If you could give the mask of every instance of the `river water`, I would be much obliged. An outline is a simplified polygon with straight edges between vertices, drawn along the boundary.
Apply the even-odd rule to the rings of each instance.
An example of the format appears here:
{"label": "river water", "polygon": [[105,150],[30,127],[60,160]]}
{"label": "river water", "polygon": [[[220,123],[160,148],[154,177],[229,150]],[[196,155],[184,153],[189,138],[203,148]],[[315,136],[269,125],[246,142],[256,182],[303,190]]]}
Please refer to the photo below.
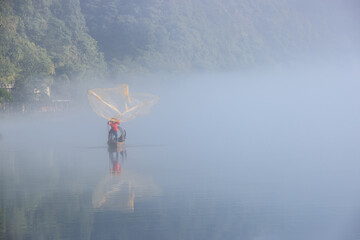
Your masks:
{"label": "river water", "polygon": [[[226,80],[222,77],[195,77],[184,80],[153,84],[142,83],[143,90],[160,95],[160,101],[150,114],[123,124],[127,132],[126,148],[119,152],[109,152],[106,143],[107,134],[106,121],[98,117],[87,107],[64,113],[25,114],[1,117],[0,169],[0,239],[230,239],[259,240],[299,239],[354,240],[360,239],[360,170],[359,85],[350,75],[345,82],[337,76],[317,74],[318,81],[301,81],[296,77],[291,82],[284,75],[260,78],[228,76]],[[316,79],[309,72],[307,78]],[[130,89],[141,88],[134,84]]]}

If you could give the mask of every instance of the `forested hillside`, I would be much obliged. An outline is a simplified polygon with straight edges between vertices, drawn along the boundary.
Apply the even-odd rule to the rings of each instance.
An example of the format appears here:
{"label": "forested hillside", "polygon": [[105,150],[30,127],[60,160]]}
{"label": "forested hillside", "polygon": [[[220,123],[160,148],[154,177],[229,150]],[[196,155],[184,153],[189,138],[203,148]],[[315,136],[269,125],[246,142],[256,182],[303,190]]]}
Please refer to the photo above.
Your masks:
{"label": "forested hillside", "polygon": [[51,85],[55,95],[57,90],[64,89],[64,91],[58,94],[67,95],[69,92],[71,81],[84,80],[90,77],[90,72],[100,72],[105,70],[106,65],[103,58],[103,54],[98,51],[96,43],[92,37],[88,35],[84,17],[81,13],[79,1],[69,0],[1,0],[0,7],[1,20],[0,35],[0,80],[4,83],[15,83],[13,93],[15,100],[22,101],[32,100],[34,88],[41,90],[47,86]]}
{"label": "forested hillside", "polygon": [[297,51],[308,49],[313,37],[309,22],[294,11],[284,0],[255,0],[251,1],[227,0],[209,0],[205,1],[193,0],[182,1],[172,0],[139,0],[135,1],[119,0],[100,1],[96,0],[81,0],[82,10],[86,18],[91,35],[96,39],[108,62],[119,71],[130,71],[134,68],[143,67],[154,71],[169,70],[218,69],[225,70],[241,68],[267,63],[280,61]]}
{"label": "forested hillside", "polygon": [[[68,96],[80,81],[86,83],[93,80],[116,79],[125,74],[143,72],[187,72],[203,70],[228,71],[279,63],[296,58],[300,54],[310,53],[323,39],[319,26],[329,32],[343,27],[334,20],[328,20],[332,13],[323,14],[328,10],[318,11],[324,6],[314,4],[310,1],[272,0],[136,0],[0,0],[0,83],[16,83],[12,93],[14,100],[23,101],[32,99],[34,88],[40,89],[51,85],[52,95]],[[8,100],[12,98],[6,91],[0,89],[0,101]],[[342,1],[332,0],[334,4]],[[355,0],[348,0],[356,5]]]}

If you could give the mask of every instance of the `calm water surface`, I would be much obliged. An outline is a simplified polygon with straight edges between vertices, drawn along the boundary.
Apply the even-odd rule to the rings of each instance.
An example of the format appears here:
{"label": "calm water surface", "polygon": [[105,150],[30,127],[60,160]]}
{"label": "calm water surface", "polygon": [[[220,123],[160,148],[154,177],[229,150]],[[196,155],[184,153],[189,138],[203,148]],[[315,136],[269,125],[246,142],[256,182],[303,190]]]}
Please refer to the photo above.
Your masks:
{"label": "calm water surface", "polygon": [[[305,86],[299,90],[299,86],[281,85],[269,88],[245,84],[234,89],[215,84],[206,87],[206,92],[199,95],[200,87],[194,89],[190,83],[174,86],[179,94],[169,93],[167,87],[150,89],[161,96],[161,101],[149,116],[142,117],[124,125],[129,135],[124,152],[108,152],[106,145],[106,123],[89,110],[76,111],[68,113],[21,115],[9,116],[1,118],[0,168],[0,239],[233,239],[256,240],[298,239],[315,240],[322,239],[355,240],[360,239],[360,178],[359,123],[357,86],[340,89],[335,84],[324,89],[323,86]],[[183,99],[184,91],[188,97]]]}

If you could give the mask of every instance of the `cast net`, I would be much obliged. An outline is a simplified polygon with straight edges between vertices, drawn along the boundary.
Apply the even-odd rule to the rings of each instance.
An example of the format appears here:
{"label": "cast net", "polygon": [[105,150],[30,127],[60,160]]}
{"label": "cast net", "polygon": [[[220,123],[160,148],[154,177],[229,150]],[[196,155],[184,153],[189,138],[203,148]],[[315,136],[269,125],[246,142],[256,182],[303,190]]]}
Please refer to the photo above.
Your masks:
{"label": "cast net", "polygon": [[143,93],[129,93],[129,89],[127,84],[121,84],[113,88],[93,89],[88,91],[88,99],[91,107],[95,113],[104,118],[108,120],[114,118],[118,118],[121,122],[125,122],[133,119],[138,116],[146,114],[150,112],[151,107],[157,103],[160,97],[154,95]]}

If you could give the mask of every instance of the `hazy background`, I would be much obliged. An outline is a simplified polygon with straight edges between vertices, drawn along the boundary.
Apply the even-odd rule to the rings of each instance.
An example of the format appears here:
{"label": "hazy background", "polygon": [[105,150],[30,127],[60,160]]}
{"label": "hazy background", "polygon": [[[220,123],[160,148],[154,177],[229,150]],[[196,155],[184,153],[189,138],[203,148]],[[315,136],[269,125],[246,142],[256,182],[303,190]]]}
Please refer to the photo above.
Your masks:
{"label": "hazy background", "polygon": [[[32,212],[42,211],[49,212],[50,216],[37,218],[40,222],[50,218],[53,225],[34,228],[32,218],[27,218],[25,233],[35,236],[40,233],[50,238],[55,233],[45,230],[54,226],[62,227],[56,231],[62,237],[79,238],[79,231],[88,231],[83,239],[110,238],[142,239],[145,235],[152,239],[185,238],[233,239],[239,237],[247,239],[358,239],[360,189],[358,185],[359,177],[359,114],[358,110],[359,94],[359,66],[354,63],[314,67],[288,66],[289,71],[264,69],[261,73],[201,74],[177,78],[164,77],[157,79],[133,81],[129,89],[143,90],[160,96],[160,101],[149,115],[140,117],[122,125],[127,131],[128,158],[123,165],[123,174],[134,172],[146,179],[150,177],[161,191],[161,195],[148,193],[144,199],[144,193],[136,194],[134,214],[126,214],[116,211],[95,212],[91,206],[92,194],[108,174],[108,165],[106,145],[107,134],[106,121],[95,115],[89,107],[63,113],[8,116],[2,119],[1,130],[3,137],[1,144],[3,191],[7,197],[1,201],[6,212],[17,208],[9,202],[11,198],[24,203],[29,202],[29,196],[42,196],[35,207],[20,207],[26,216]],[[66,221],[71,222],[80,229],[72,232]],[[48,198],[52,199],[46,205],[38,204]],[[63,211],[67,212],[67,218],[59,217]],[[22,200],[22,191],[27,197]],[[54,212],[47,208],[59,209]],[[39,178],[44,179],[35,185]],[[18,195],[12,194],[15,188]]]}
{"label": "hazy background", "polygon": [[[0,37],[2,69],[8,69],[1,77],[2,82],[15,82],[14,102],[33,101],[31,92],[36,84],[51,83],[56,98],[71,98],[74,103],[70,111],[51,113],[24,112],[0,115],[0,239],[175,239],[318,239],[355,240],[360,238],[359,223],[360,192],[359,183],[360,102],[359,5],[358,1],[219,1],[167,1],[50,1],[0,1],[2,27]],[[110,177],[108,153],[106,147],[107,133],[106,120],[97,116],[87,104],[86,89],[112,86],[128,82],[130,91],[156,94],[161,98],[150,114],[121,125],[127,130],[127,160],[121,162],[122,172],[118,181],[132,184],[135,196],[133,213],[124,212],[109,203],[106,210],[93,207],[95,191],[108,188],[103,183]],[[114,194],[113,202],[124,202],[123,196]],[[25,61],[26,56],[39,62]]]}

